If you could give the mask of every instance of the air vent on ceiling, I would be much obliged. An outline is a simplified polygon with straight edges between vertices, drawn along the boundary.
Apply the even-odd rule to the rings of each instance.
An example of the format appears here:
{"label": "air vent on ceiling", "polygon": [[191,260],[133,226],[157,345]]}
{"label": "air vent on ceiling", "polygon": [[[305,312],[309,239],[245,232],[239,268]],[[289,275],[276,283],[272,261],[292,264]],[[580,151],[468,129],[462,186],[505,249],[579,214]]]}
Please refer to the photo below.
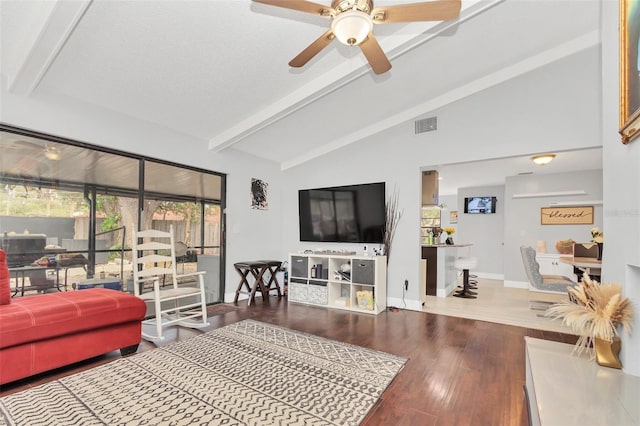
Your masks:
{"label": "air vent on ceiling", "polygon": [[431,117],[415,121],[415,134],[427,132],[437,130],[437,117],[433,116],[435,117]]}

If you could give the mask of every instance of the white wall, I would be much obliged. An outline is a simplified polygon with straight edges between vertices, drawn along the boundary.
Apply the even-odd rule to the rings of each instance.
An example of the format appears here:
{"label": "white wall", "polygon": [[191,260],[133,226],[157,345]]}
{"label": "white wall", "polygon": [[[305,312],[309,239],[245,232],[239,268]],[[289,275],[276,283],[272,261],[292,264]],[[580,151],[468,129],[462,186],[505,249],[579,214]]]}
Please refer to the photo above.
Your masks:
{"label": "white wall", "polygon": [[[548,207],[550,202],[566,201],[573,202],[602,200],[602,170],[585,171],[537,175],[514,176],[506,178],[504,203],[508,213],[505,217],[504,266],[504,274],[505,286],[526,287],[527,280],[521,258],[519,247],[524,244],[536,248],[536,240],[546,240],[547,253],[556,253],[555,242],[559,240],[572,239],[577,242],[589,242],[591,238],[590,229],[595,226],[602,228],[603,222],[603,206],[589,203],[583,205],[594,205],[594,223],[586,225],[541,225],[540,215],[542,207]],[[547,196],[528,198],[513,198],[514,194],[528,194],[545,193],[572,190],[584,190],[587,194],[570,196]]]}
{"label": "white wall", "polygon": [[[227,174],[227,257],[225,291],[227,301],[232,298],[239,278],[233,266],[234,262],[256,259],[282,259],[281,244],[281,175],[278,164],[233,151],[222,154],[216,154],[208,150],[206,141],[165,128],[130,118],[112,111],[78,104],[71,100],[65,103],[53,102],[45,96],[21,97],[9,93],[3,83],[0,121],[12,125],[124,151],[146,155],[155,158]],[[250,209],[250,178],[258,178],[268,183],[269,209],[265,211]]]}
{"label": "white wall", "polygon": [[618,1],[602,1],[602,112],[603,172],[604,206],[603,229],[605,236],[605,248],[603,257],[602,282],[619,282],[623,287],[623,293],[630,298],[636,309],[632,336],[623,335],[621,360],[625,371],[636,376],[640,376],[640,169],[640,138],[626,145],[621,144],[618,132],[619,117],[618,107],[619,103],[618,90],[619,85],[618,54],[619,45],[618,36]]}
{"label": "white wall", "polygon": [[[458,249],[459,255],[469,255],[478,258],[478,266],[472,273],[484,278],[502,279],[504,274],[503,251],[505,212],[504,194],[505,190],[504,185],[488,187],[458,188],[458,205],[460,206],[458,230],[455,241],[459,243],[470,243],[474,245],[468,249],[468,253],[464,253],[464,250]],[[479,196],[492,196],[497,198],[496,205],[496,214],[464,214],[464,201],[466,197],[477,197]]]}
{"label": "white wall", "polygon": [[452,224],[450,221],[450,212],[454,211],[458,212],[458,217],[461,212],[458,208],[458,200],[456,194],[450,194],[448,195],[443,195],[439,196],[439,200],[440,204],[444,204],[446,207],[441,213],[441,227],[454,227],[457,231],[458,224],[456,223]]}
{"label": "white wall", "polygon": [[[438,131],[414,135],[413,121],[395,127],[335,152],[284,172],[283,191],[283,221],[288,225],[283,227],[283,252],[319,247],[334,248],[329,244],[303,244],[298,239],[297,190],[303,188],[385,181],[389,191],[396,187],[399,193],[399,205],[403,213],[397,232],[389,265],[387,294],[390,299],[403,298],[402,286],[405,278],[409,280],[409,289],[406,295],[407,305],[419,306],[418,286],[420,249],[419,230],[421,187],[421,169],[431,168],[435,165],[530,154],[536,152],[595,147],[601,145],[599,73],[588,65],[599,55],[599,49],[590,49],[575,56],[576,62],[562,61],[494,87],[429,114],[438,116]],[[352,248],[362,251],[360,245]]]}

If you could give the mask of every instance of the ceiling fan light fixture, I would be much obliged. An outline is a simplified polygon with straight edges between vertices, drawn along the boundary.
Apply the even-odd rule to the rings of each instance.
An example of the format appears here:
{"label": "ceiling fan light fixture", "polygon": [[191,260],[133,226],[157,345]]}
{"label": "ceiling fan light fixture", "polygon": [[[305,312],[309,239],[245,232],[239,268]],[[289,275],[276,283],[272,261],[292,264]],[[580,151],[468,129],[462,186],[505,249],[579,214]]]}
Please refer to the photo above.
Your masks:
{"label": "ceiling fan light fixture", "polygon": [[331,24],[331,30],[338,40],[344,44],[352,46],[362,43],[373,29],[373,22],[371,18],[368,14],[358,10],[350,10],[339,14],[333,20]]}
{"label": "ceiling fan light fixture", "polygon": [[555,158],[555,154],[545,154],[541,155],[538,155],[531,158],[531,159],[535,164],[540,165],[545,165],[549,163]]}
{"label": "ceiling fan light fixture", "polygon": [[50,145],[46,145],[44,150],[44,154],[46,158],[53,161],[57,161],[61,159],[61,155],[60,151],[57,147]]}

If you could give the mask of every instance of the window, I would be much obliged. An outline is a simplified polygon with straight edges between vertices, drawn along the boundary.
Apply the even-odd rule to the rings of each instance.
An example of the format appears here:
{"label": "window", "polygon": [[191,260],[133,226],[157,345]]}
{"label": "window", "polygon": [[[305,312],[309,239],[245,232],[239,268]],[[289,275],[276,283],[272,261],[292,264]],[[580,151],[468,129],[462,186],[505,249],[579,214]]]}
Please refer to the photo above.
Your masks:
{"label": "window", "polygon": [[420,233],[421,240],[421,244],[427,244],[427,237],[432,233],[434,228],[439,228],[441,225],[441,209],[437,206],[425,205],[421,207],[421,235]]}

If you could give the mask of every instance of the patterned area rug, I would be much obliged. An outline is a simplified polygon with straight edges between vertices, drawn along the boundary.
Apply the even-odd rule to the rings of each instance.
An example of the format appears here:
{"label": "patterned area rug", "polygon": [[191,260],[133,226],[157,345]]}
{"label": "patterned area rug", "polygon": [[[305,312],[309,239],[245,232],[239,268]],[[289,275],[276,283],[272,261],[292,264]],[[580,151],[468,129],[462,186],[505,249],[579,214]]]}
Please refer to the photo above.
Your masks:
{"label": "patterned area rug", "polygon": [[241,425],[358,425],[374,405],[384,390],[406,362],[404,358],[299,332],[253,320],[245,320],[181,342],[125,358],[0,399],[0,425]]}

